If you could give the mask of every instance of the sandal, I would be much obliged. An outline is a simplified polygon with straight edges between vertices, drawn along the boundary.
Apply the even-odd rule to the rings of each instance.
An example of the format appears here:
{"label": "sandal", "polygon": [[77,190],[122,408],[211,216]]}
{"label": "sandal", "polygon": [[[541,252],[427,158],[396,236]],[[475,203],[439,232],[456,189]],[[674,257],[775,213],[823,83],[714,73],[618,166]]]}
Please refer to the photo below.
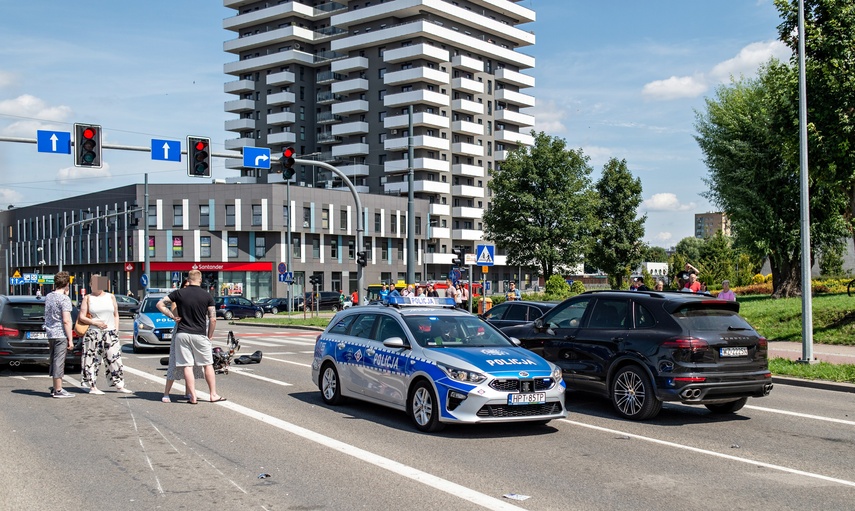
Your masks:
{"label": "sandal", "polygon": [[170,397],[168,396],[163,396],[161,400],[164,403],[170,403],[171,401]]}

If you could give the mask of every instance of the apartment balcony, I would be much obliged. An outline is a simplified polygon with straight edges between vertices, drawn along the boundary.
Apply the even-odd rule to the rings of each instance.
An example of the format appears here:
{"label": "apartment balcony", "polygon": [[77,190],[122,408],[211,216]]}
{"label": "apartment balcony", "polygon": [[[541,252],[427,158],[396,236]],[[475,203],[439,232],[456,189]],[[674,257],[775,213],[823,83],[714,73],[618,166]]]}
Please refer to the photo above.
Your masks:
{"label": "apartment balcony", "polygon": [[484,188],[468,185],[456,185],[452,187],[452,194],[455,196],[467,197],[476,198],[483,198],[485,194]]}
{"label": "apartment balcony", "polygon": [[[447,129],[451,123],[448,117],[430,113],[419,112],[413,114],[413,126],[423,126]],[[409,114],[387,116],[384,120],[384,128],[389,129],[407,129],[409,125]]]}
{"label": "apartment balcony", "polygon": [[225,112],[234,113],[238,113],[248,111],[255,111],[255,101],[248,99],[241,99],[237,100],[225,101],[224,108]]}
{"label": "apartment balcony", "polygon": [[335,94],[329,91],[321,91],[316,94],[316,103],[321,105],[330,104],[342,100],[343,96],[339,94]]}
{"label": "apartment balcony", "polygon": [[[437,181],[423,180],[415,180],[413,188],[414,193],[449,193],[450,184]],[[407,194],[409,189],[408,182],[405,180],[401,182],[386,182],[384,185],[384,192],[388,194]]]}
{"label": "apartment balcony", "polygon": [[465,55],[457,55],[451,58],[452,67],[456,69],[460,69],[478,73],[484,72],[484,61]]}
{"label": "apartment balcony", "polygon": [[[243,14],[238,14],[223,20],[223,28],[227,30],[236,31],[254,26],[266,22],[273,22],[288,15],[296,14],[305,17],[311,17],[320,16],[324,12],[310,6],[297,2],[286,2],[286,3],[273,6]],[[224,0],[224,7],[238,8],[249,3],[241,0]]]}
{"label": "apartment balcony", "polygon": [[278,145],[280,144],[285,145],[296,144],[296,133],[292,132],[281,132],[277,133],[267,134],[267,141],[268,145]]}
{"label": "apartment balcony", "polygon": [[451,126],[452,132],[457,133],[461,133],[469,135],[484,136],[484,125],[471,122],[467,121],[454,121]]}
{"label": "apartment balcony", "polygon": [[271,68],[276,68],[292,64],[302,64],[310,66],[316,63],[316,57],[310,53],[300,50],[290,49],[270,54],[227,63],[224,66],[224,73],[228,75],[238,76],[257,71],[265,71]]}
{"label": "apartment balcony", "polygon": [[342,137],[334,135],[332,132],[321,132],[316,135],[316,142],[319,144],[337,144],[343,141]]}
{"label": "apartment balcony", "polygon": [[255,90],[255,82],[252,80],[243,79],[245,80],[239,80],[228,82],[224,84],[224,92],[231,94],[240,94],[254,92]]}
{"label": "apartment balcony", "polygon": [[475,241],[479,241],[483,240],[483,230],[465,229],[453,229],[451,234],[451,238],[456,241],[460,240]]}
{"label": "apartment balcony", "polygon": [[275,86],[286,85],[295,83],[296,79],[295,73],[288,71],[279,71],[281,72],[272,73],[266,76],[266,84],[268,85]]}
{"label": "apartment balcony", "polygon": [[[413,136],[413,144],[415,148],[442,151],[449,151],[449,140],[425,135]],[[384,149],[388,151],[397,150],[406,150],[409,146],[408,137],[400,137],[398,138],[387,138],[384,142]]]}
{"label": "apartment balcony", "polygon": [[362,164],[351,165],[339,166],[338,168],[343,174],[349,178],[366,177],[370,175],[370,169],[368,165]]}
{"label": "apartment balcony", "polygon": [[484,104],[473,101],[464,99],[456,99],[451,102],[451,106],[454,111],[467,113],[475,115],[484,115]]}
{"label": "apartment balcony", "polygon": [[393,94],[387,94],[384,98],[384,106],[390,108],[406,106],[418,104],[426,104],[440,107],[449,105],[450,99],[448,95],[439,93],[434,91],[424,90],[411,91]]}
{"label": "apartment balcony", "polygon": [[493,156],[494,160],[498,162],[501,162],[506,160],[508,156],[510,151],[506,150],[498,150],[494,151]]}
{"label": "apartment balcony", "polygon": [[357,121],[355,122],[350,122],[333,125],[331,131],[333,135],[340,136],[367,134],[369,130],[369,122]]}
{"label": "apartment balcony", "polygon": [[337,115],[331,112],[321,112],[316,115],[316,124],[324,124],[337,123],[341,121],[343,116]]}
{"label": "apartment balcony", "polygon": [[225,131],[241,132],[256,129],[256,119],[233,119],[225,121]]}
{"label": "apartment balcony", "polygon": [[534,146],[534,139],[531,135],[507,130],[496,130],[494,133],[494,139],[496,142],[507,143],[515,145],[521,145]]}
{"label": "apartment balcony", "polygon": [[534,116],[513,111],[506,109],[502,109],[494,111],[494,118],[496,122],[501,122],[507,124],[511,124],[519,126],[530,127],[534,126],[535,122]]}
{"label": "apartment balcony", "polygon": [[369,111],[369,102],[366,100],[353,100],[351,101],[345,101],[332,105],[332,113],[339,115],[348,115],[356,113],[363,113]]}
{"label": "apartment balcony", "polygon": [[296,114],[293,112],[280,112],[276,113],[270,114],[267,117],[267,125],[279,125],[294,124],[296,121]]}
{"label": "apartment balcony", "polygon": [[452,167],[452,175],[457,176],[474,177],[481,178],[485,176],[485,171],[483,167],[474,165],[464,164],[453,164]]}
{"label": "apartment balcony", "polygon": [[462,77],[458,77],[453,79],[452,80],[452,89],[455,91],[460,91],[475,94],[484,94],[484,83],[474,80]]}
{"label": "apartment balcony", "polygon": [[[413,167],[415,171],[422,171],[449,172],[450,168],[449,162],[432,158],[413,158]],[[384,172],[388,174],[402,173],[408,171],[408,159],[398,160],[386,161],[384,164]]]}
{"label": "apartment balcony", "polygon": [[430,203],[428,210],[429,214],[433,216],[450,216],[451,212],[451,206],[447,204]]}
{"label": "apartment balcony", "polygon": [[232,170],[238,170],[243,169],[243,160],[238,158],[228,158],[224,160],[224,168]]}
{"label": "apartment balcony", "polygon": [[449,72],[422,66],[415,68],[407,69],[386,73],[383,78],[385,85],[393,85],[425,82],[440,85],[449,84]]}
{"label": "apartment balcony", "polygon": [[237,138],[235,139],[229,139],[224,141],[224,148],[227,150],[236,150],[240,149],[244,147],[256,147],[256,140],[253,138]]}
{"label": "apartment balcony", "polygon": [[354,143],[352,144],[346,144],[333,147],[331,152],[333,158],[343,158],[355,156],[363,156],[369,154],[369,145],[366,143]]}
{"label": "apartment balcony", "polygon": [[301,49],[299,41],[306,43],[312,42],[316,37],[316,33],[309,29],[293,25],[225,41],[223,48],[225,52],[235,54],[270,46],[276,44],[280,44],[284,41],[293,44],[295,49]]}
{"label": "apartment balcony", "polygon": [[458,155],[462,155],[476,157],[483,157],[485,153],[484,152],[484,147],[476,144],[461,142],[452,144],[451,149],[453,154]]}
{"label": "apartment balcony", "polygon": [[383,61],[387,63],[395,63],[421,59],[432,61],[437,63],[449,61],[449,51],[439,47],[423,43],[404,47],[386,50],[383,54]]}
{"label": "apartment balcony", "polygon": [[361,78],[357,78],[353,79],[337,82],[332,84],[331,89],[333,93],[344,94],[367,91],[369,87],[369,83],[367,79]]}
{"label": "apartment balcony", "polygon": [[484,211],[483,208],[469,207],[454,207],[452,210],[452,216],[455,218],[481,219]]}
{"label": "apartment balcony", "polygon": [[501,68],[496,70],[495,75],[495,79],[498,81],[508,83],[523,88],[535,86],[535,78],[531,76],[515,71],[508,70],[507,68]]}
{"label": "apartment balcony", "polygon": [[316,84],[325,84],[337,81],[346,78],[346,75],[338,73],[331,71],[319,71],[316,76]]}
{"label": "apartment balcony", "polygon": [[367,70],[369,67],[369,61],[367,57],[357,56],[359,57],[351,57],[335,61],[331,63],[331,71],[339,73],[350,73],[348,72]]}
{"label": "apartment balcony", "polygon": [[502,101],[524,107],[531,107],[535,106],[535,99],[533,96],[505,89],[499,89],[495,91],[494,98],[498,101]]}
{"label": "apartment balcony", "polygon": [[267,104],[271,106],[287,104],[291,104],[295,103],[296,99],[295,93],[291,92],[282,91],[277,93],[271,94],[267,96]]}
{"label": "apartment balcony", "polygon": [[[451,254],[437,253],[427,253],[423,255],[426,264],[447,265],[449,266],[453,264],[453,260],[456,256],[452,252]],[[450,229],[446,228],[441,228],[431,227],[430,238],[433,239],[450,239]]]}

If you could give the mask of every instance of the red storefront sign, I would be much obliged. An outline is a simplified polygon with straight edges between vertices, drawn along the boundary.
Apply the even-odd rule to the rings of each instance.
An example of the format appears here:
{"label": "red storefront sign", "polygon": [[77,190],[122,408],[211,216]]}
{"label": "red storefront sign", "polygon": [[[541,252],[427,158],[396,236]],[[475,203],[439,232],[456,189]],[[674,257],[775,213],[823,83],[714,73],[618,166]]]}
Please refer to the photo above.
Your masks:
{"label": "red storefront sign", "polygon": [[151,271],[183,271],[198,270],[202,272],[237,271],[255,271],[272,272],[274,263],[270,262],[150,262]]}

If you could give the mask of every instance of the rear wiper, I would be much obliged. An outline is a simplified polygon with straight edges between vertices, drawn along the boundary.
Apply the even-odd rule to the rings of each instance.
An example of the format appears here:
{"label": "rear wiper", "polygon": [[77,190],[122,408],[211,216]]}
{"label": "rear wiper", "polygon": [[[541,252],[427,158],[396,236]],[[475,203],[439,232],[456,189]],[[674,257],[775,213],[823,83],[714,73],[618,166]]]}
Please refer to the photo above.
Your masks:
{"label": "rear wiper", "polygon": [[743,327],[739,327],[729,326],[728,329],[728,331],[741,331],[748,330],[748,328]]}

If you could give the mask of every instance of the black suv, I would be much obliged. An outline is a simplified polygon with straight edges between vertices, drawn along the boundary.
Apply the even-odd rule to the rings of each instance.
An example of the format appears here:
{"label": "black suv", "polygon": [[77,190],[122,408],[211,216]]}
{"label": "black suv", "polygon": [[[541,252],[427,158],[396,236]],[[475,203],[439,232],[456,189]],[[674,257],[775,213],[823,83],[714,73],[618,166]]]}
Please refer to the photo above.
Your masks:
{"label": "black suv", "polygon": [[749,397],[764,397],[772,390],[771,374],[768,368],[768,343],[738,314],[739,304],[693,293],[641,291],[596,291],[581,294],[566,300],[535,321],[524,325],[501,328],[507,335],[518,339],[528,348],[561,367],[567,388],[592,392],[610,398],[617,412],[627,419],[642,420],[657,416],[664,401],[676,401],[692,405],[704,405],[714,413],[732,413],[742,408]]}
{"label": "black suv", "polygon": [[[49,365],[49,345],[47,335],[44,329],[44,298],[33,296],[6,296],[0,295],[0,364],[14,367],[24,364],[34,364]],[[80,367],[82,351],[82,341],[74,332],[74,349],[66,356],[66,366],[73,367]],[[72,323],[76,320],[78,313],[77,307],[73,307],[71,314]]]}
{"label": "black suv", "polygon": [[[340,297],[341,293],[333,291],[320,291],[315,295],[319,295],[317,298],[317,307],[315,304],[311,292],[305,292],[304,303],[308,304],[309,310],[313,310],[337,312],[342,309],[342,305]],[[300,308],[302,311],[302,304]]]}

